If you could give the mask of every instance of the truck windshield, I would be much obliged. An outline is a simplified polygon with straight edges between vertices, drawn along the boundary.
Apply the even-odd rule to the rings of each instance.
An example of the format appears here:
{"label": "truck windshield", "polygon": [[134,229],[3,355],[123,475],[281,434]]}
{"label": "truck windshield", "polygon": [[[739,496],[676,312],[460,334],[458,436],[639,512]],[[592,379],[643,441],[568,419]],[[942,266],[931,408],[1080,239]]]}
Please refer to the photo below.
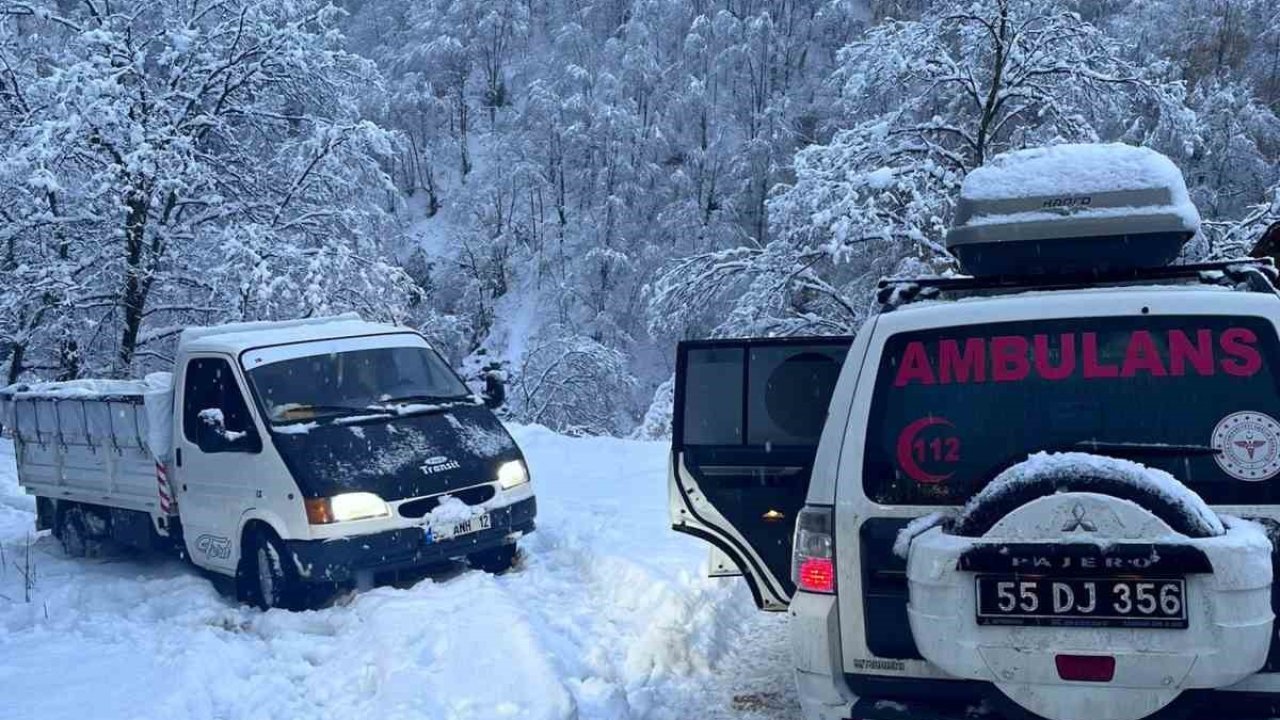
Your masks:
{"label": "truck windshield", "polygon": [[462,400],[469,397],[468,389],[437,353],[426,347],[390,347],[321,354],[274,362],[249,370],[248,375],[267,419],[273,424],[285,424],[338,416],[386,412],[396,403],[427,403]]}
{"label": "truck windshield", "polygon": [[1168,471],[1212,503],[1280,503],[1280,412],[1280,392],[1277,387],[1277,340],[1273,324],[1259,317],[1191,316],[1136,316],[967,325],[891,336],[881,356],[868,426],[863,468],[865,492],[871,500],[886,504],[961,505],[1002,469],[1040,451],[1077,451],[1121,457]]}

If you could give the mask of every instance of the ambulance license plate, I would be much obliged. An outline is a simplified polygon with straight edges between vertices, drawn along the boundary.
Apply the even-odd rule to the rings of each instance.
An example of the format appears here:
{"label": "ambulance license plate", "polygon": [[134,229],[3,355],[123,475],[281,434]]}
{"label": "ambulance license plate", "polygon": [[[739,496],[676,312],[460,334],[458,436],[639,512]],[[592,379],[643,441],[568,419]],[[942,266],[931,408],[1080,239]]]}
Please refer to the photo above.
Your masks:
{"label": "ambulance license plate", "polygon": [[976,579],[977,603],[977,621],[978,625],[1184,629],[1188,627],[1185,582],[1182,578],[1060,578],[1016,575],[978,575]]}

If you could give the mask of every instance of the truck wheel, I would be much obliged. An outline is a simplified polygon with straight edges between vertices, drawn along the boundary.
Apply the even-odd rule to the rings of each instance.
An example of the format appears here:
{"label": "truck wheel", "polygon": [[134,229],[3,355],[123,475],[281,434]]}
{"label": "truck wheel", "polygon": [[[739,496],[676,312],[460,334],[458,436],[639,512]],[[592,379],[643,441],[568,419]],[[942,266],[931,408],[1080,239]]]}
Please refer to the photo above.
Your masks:
{"label": "truck wheel", "polygon": [[467,557],[469,565],[473,568],[492,574],[498,574],[508,571],[514,564],[517,556],[518,548],[517,543],[511,543],[472,554]]}
{"label": "truck wheel", "polygon": [[63,511],[60,518],[57,535],[67,556],[74,558],[84,558],[88,556],[89,542],[82,511],[79,507],[72,507]]}
{"label": "truck wheel", "polygon": [[242,577],[248,601],[261,609],[281,608],[292,610],[301,609],[305,595],[295,568],[287,560],[283,546],[271,532],[261,530],[251,534],[245,550],[245,572]]}
{"label": "truck wheel", "polygon": [[57,535],[67,555],[74,558],[96,558],[102,554],[103,543],[110,535],[108,521],[105,517],[90,506],[73,504],[63,511],[57,529]]}

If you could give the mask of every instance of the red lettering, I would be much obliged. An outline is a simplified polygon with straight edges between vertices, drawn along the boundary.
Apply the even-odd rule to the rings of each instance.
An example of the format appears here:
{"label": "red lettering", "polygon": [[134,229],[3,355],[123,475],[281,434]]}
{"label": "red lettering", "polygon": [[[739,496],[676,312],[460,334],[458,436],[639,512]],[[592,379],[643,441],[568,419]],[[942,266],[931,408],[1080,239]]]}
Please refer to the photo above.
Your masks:
{"label": "red lettering", "polygon": [[1039,334],[1034,336],[1033,341],[1036,371],[1044,380],[1057,381],[1067,379],[1075,372],[1076,358],[1074,335],[1064,334],[1060,336],[1061,347],[1059,363],[1056,367],[1050,364],[1051,352],[1047,335]]}
{"label": "red lettering", "polygon": [[1160,353],[1149,331],[1143,330],[1136,330],[1130,336],[1120,375],[1122,377],[1133,377],[1140,371],[1144,371],[1155,377],[1163,377],[1167,375]]}
{"label": "red lettering", "polygon": [[1013,382],[1020,381],[1026,378],[1030,371],[1030,364],[1028,357],[1029,344],[1025,337],[1017,336],[1000,336],[991,339],[992,370],[992,379],[997,382]]}
{"label": "red lettering", "polygon": [[1261,355],[1256,347],[1257,337],[1253,331],[1245,328],[1230,328],[1221,333],[1219,340],[1221,350],[1233,358],[1224,358],[1220,363],[1221,369],[1228,374],[1239,377],[1246,377],[1254,375],[1261,369],[1262,363]]}
{"label": "red lettering", "polygon": [[1169,332],[1170,374],[1174,376],[1185,376],[1188,362],[1198,375],[1209,376],[1214,374],[1212,335],[1208,329],[1196,330],[1197,339],[1194,345],[1185,332],[1176,329]]}
{"label": "red lettering", "polygon": [[932,385],[936,382],[934,373],[930,363],[923,343],[919,341],[913,341],[908,344],[904,351],[895,381],[895,386],[902,387],[915,382],[926,385]]}
{"label": "red lettering", "polygon": [[981,338],[969,338],[964,341],[964,347],[962,352],[958,341],[946,338],[940,342],[939,355],[939,382],[943,384],[953,383],[984,382],[986,373],[985,344]]}
{"label": "red lettering", "polygon": [[1084,332],[1082,336],[1082,354],[1083,374],[1086,379],[1103,378],[1113,378],[1119,376],[1119,366],[1099,363],[1096,332]]}

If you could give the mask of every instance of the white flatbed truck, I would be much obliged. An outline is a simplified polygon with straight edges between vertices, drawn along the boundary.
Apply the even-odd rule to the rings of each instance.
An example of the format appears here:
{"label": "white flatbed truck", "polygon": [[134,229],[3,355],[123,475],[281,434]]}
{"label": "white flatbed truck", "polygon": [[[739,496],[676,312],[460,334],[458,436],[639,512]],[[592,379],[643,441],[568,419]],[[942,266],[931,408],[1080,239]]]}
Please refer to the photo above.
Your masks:
{"label": "white flatbed truck", "polygon": [[174,373],[157,373],[137,382],[89,380],[11,386],[0,391],[0,422],[13,431],[20,484],[37,499],[37,528],[52,530],[70,555],[91,554],[100,541],[171,550],[204,570],[235,579],[239,597],[263,607],[302,607],[334,587],[386,573],[462,558],[483,569],[502,572],[515,561],[517,539],[534,529],[536,502],[521,451],[498,420],[418,332],[344,317],[189,329],[180,337]]}

